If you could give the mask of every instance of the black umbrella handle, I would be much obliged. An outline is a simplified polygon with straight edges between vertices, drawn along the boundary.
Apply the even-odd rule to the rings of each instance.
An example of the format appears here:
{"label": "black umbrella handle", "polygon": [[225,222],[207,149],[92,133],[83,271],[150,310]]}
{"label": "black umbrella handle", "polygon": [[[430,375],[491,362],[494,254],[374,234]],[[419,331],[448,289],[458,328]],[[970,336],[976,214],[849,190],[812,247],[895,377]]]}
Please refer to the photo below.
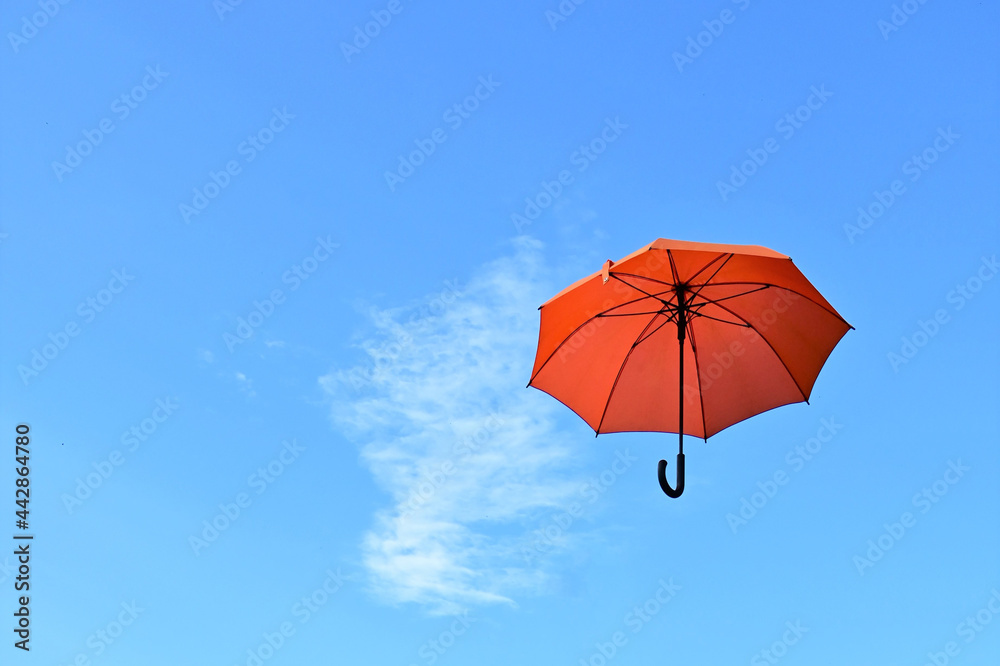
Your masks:
{"label": "black umbrella handle", "polygon": [[685,457],[683,453],[678,453],[676,460],[677,468],[677,484],[676,489],[672,487],[666,477],[666,469],[668,464],[666,460],[660,460],[658,466],[658,478],[660,486],[664,493],[672,498],[676,498],[680,497],[684,490],[685,484]]}
{"label": "black umbrella handle", "polygon": [[677,289],[678,305],[678,317],[677,321],[678,331],[679,363],[679,381],[678,430],[679,452],[676,459],[677,467],[677,484],[676,489],[672,487],[666,478],[666,469],[668,464],[666,460],[660,460],[658,467],[658,478],[660,486],[664,493],[672,498],[679,498],[684,491],[685,477],[685,460],[683,450],[683,441],[684,427],[683,423],[684,401],[684,343],[686,335],[686,307],[684,289]]}

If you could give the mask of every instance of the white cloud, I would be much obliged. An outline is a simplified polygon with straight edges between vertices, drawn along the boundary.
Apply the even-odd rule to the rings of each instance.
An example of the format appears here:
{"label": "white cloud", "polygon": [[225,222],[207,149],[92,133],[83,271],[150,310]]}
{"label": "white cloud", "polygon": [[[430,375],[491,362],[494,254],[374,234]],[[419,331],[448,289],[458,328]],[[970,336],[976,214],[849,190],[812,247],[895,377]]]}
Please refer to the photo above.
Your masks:
{"label": "white cloud", "polygon": [[243,391],[248,397],[252,398],[256,396],[256,392],[253,388],[253,382],[243,373],[238,371],[234,374],[241,391]]}
{"label": "white cloud", "polygon": [[374,338],[362,344],[370,362],[347,371],[337,370],[319,380],[331,396],[334,423],[360,444],[360,455],[379,485],[391,496],[391,505],[378,512],[362,546],[364,562],[373,578],[375,590],[391,602],[418,602],[436,613],[451,613],[478,603],[513,603],[513,595],[544,583],[545,574],[526,563],[521,548],[530,546],[532,524],[579,499],[580,480],[569,472],[574,468],[569,438],[556,430],[555,421],[563,407],[540,391],[526,389],[537,341],[538,305],[555,292],[542,273],[541,245],[523,237],[515,241],[515,255],[490,263],[459,292],[443,292],[414,319],[411,308],[373,312]]}

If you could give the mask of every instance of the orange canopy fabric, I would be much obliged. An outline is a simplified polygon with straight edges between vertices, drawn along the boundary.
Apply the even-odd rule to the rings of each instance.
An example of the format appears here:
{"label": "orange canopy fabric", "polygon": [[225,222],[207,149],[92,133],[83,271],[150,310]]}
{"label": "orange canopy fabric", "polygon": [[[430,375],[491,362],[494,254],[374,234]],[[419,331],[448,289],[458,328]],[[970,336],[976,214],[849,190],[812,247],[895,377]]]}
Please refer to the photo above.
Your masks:
{"label": "orange canopy fabric", "polygon": [[[837,343],[852,328],[808,281],[787,256],[760,246],[723,245],[660,239],[615,263],[608,260],[603,269],[573,284],[542,305],[538,348],[529,384],[549,394],[580,415],[598,434],[629,431],[678,432],[680,393],[683,389],[684,434],[705,438],[751,416],[785,404],[807,401],[821,368]],[[679,320],[684,321],[684,385],[680,388]]]}

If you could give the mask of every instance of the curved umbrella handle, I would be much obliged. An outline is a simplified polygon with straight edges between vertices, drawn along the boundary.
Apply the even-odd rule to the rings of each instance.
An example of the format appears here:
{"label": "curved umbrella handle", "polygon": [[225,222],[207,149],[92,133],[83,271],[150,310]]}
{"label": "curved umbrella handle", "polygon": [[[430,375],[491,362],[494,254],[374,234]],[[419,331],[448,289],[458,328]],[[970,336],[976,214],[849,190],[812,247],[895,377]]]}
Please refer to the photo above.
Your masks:
{"label": "curved umbrella handle", "polygon": [[672,498],[676,498],[680,497],[684,490],[685,482],[685,458],[683,453],[678,453],[676,461],[677,467],[677,485],[676,489],[672,488],[666,478],[665,472],[668,464],[666,460],[660,460],[658,466],[658,478],[660,486],[664,493]]}

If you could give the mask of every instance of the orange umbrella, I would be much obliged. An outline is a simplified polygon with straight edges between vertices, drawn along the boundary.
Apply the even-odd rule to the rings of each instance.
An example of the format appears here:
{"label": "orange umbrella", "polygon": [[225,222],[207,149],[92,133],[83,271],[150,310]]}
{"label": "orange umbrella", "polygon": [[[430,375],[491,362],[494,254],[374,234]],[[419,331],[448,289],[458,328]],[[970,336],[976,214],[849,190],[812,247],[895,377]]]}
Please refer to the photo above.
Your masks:
{"label": "orange umbrella", "polygon": [[537,353],[529,384],[553,396],[583,418],[598,434],[614,432],[678,432],[677,489],[666,480],[667,461],[660,460],[658,474],[661,487],[670,497],[679,497],[684,489],[683,434],[706,438],[738,422],[775,407],[808,400],[815,380],[831,351],[851,327],[784,254],[759,246],[725,245],[660,239],[617,262],[606,261],[603,269],[571,285],[541,306],[541,323]]}

